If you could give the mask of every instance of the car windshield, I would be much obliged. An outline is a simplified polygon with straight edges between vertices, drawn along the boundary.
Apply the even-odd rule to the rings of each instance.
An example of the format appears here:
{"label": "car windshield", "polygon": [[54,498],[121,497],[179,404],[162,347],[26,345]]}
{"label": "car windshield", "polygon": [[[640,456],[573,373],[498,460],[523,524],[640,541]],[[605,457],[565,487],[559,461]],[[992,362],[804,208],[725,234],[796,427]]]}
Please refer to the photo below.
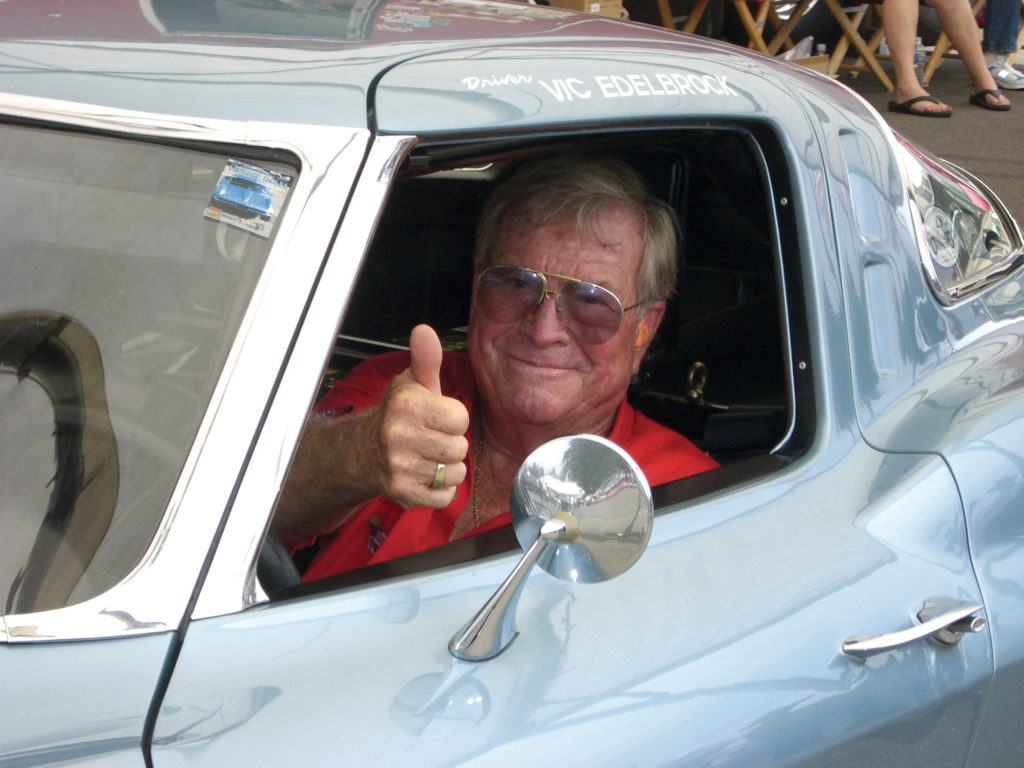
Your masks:
{"label": "car windshield", "polygon": [[[268,254],[273,238],[212,214],[211,198],[230,160],[226,156],[147,143],[0,124],[0,209],[5,213],[0,238],[0,421],[5,439],[0,447],[0,527],[0,584],[5,613],[25,613],[77,603],[101,593],[125,577],[143,556],[164,514]],[[261,163],[267,172],[293,179],[294,170],[274,163]]]}
{"label": "car windshield", "polygon": [[228,181],[231,185],[251,190],[260,191],[263,187],[258,183],[247,179],[236,177],[231,177]]}

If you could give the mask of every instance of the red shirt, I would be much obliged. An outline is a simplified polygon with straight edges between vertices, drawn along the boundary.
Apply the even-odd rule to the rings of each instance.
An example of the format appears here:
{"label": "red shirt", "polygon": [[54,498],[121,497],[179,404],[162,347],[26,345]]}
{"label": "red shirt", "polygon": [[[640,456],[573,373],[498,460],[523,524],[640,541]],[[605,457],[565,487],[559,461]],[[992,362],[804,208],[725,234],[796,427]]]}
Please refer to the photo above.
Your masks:
{"label": "red shirt", "polygon": [[[338,530],[319,538],[320,549],[304,576],[307,581],[409,554],[447,543],[459,514],[472,499],[472,447],[467,456],[467,479],[459,486],[451,504],[443,509],[420,507],[405,509],[387,497],[378,497],[366,503]],[[624,399],[620,405],[608,439],[624,448],[643,470],[650,485],[654,486],[717,467],[717,463],[685,438],[636,412]],[[389,381],[409,366],[408,352],[397,352],[374,357],[360,364],[343,380],[335,384],[316,406],[317,413],[344,415],[379,403]],[[440,377],[442,393],[461,401],[466,407],[472,420],[476,397],[475,383],[467,356],[446,351]],[[481,524],[465,535],[472,535],[510,524],[510,513],[504,513]],[[471,442],[472,426],[466,436]]]}

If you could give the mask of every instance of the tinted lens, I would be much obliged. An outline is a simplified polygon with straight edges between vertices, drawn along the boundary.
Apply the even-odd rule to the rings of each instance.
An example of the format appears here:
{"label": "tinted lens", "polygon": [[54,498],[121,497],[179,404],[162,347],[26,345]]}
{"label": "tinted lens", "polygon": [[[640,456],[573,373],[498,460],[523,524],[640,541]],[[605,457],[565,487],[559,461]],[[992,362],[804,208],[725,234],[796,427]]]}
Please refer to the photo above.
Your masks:
{"label": "tinted lens", "polygon": [[479,308],[490,319],[496,322],[514,322],[524,317],[536,308],[542,298],[544,287],[543,278],[537,273],[522,268],[500,266],[487,269],[480,275],[477,299]]}
{"label": "tinted lens", "polygon": [[597,344],[605,342],[616,333],[621,324],[623,314],[621,304],[613,293],[595,284],[567,282],[560,287],[559,299],[570,324],[569,330],[581,341],[588,344]]}
{"label": "tinted lens", "polygon": [[622,307],[616,296],[606,289],[592,283],[575,283],[567,282],[561,287],[560,294],[564,308],[568,309],[577,321],[587,324],[617,329],[622,317]]}

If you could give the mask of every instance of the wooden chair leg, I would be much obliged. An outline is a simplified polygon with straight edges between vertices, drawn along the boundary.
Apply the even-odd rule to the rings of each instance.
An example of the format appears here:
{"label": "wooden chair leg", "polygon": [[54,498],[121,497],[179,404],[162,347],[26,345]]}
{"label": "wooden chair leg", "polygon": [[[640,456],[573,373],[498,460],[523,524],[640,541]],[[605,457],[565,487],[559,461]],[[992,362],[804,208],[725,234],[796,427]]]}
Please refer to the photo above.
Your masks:
{"label": "wooden chair leg", "polygon": [[660,14],[662,26],[671,29],[675,29],[674,22],[669,2],[669,0],[658,0],[658,7]]}
{"label": "wooden chair leg", "polygon": [[[878,54],[877,52],[884,37],[884,30],[880,25],[867,42],[867,46],[870,52],[878,58],[887,59],[888,55]],[[869,70],[863,57],[859,57],[853,65],[842,67],[845,69],[849,69],[855,72],[860,72]]]}
{"label": "wooden chair leg", "polygon": [[941,32],[937,39],[932,52],[927,60],[922,79],[925,86],[929,83],[939,65],[951,47],[951,43],[945,33]]}
{"label": "wooden chair leg", "polygon": [[771,0],[762,0],[768,7],[768,17],[776,30],[771,40],[767,45],[768,52],[775,56],[784,44],[788,51],[795,45],[790,36],[793,30],[810,5],[813,0],[801,0],[791,13],[787,21],[783,24],[780,18],[776,15],[772,6]]}
{"label": "wooden chair leg", "polygon": [[[708,5],[710,0],[698,0],[688,17],[681,31],[689,33],[693,33],[702,17]],[[667,0],[659,0],[659,2],[667,2]]]}
{"label": "wooden chair leg", "polygon": [[734,0],[732,1],[749,40],[748,47],[768,55],[769,52],[762,36],[762,31],[767,14],[769,0],[760,0],[757,20],[751,13],[745,0]]}

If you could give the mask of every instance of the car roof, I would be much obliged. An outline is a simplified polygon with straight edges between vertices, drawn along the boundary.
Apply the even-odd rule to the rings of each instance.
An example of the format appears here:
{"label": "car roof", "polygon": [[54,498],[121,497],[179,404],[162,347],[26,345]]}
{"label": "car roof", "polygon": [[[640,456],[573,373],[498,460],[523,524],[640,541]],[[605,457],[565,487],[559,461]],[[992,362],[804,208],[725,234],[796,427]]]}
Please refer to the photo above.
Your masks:
{"label": "car roof", "polygon": [[792,83],[808,84],[811,91],[830,88],[848,109],[863,110],[867,106],[821,75],[731,45],[662,29],[527,3],[478,0],[346,0],[342,2],[257,4],[240,0],[7,0],[0,4],[0,93],[101,105],[115,109],[216,119],[365,127],[382,132],[423,132],[574,123],[620,116],[634,118],[684,111],[688,116],[763,113],[782,119],[792,111]]}

